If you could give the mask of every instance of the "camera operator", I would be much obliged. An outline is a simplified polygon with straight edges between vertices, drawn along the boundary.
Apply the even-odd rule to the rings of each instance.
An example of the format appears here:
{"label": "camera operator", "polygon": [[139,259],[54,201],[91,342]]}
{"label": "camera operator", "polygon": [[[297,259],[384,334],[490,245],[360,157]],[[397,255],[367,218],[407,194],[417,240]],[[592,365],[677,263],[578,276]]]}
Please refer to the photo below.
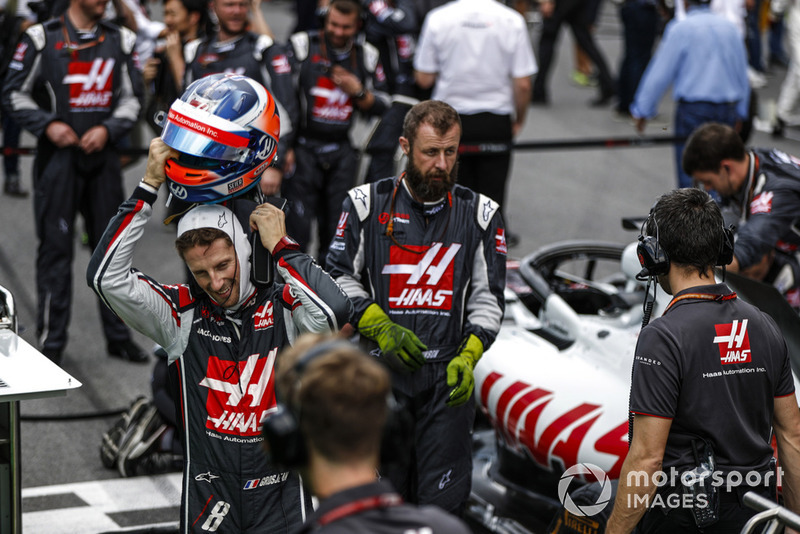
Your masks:
{"label": "camera operator", "polygon": [[[729,264],[733,251],[731,231],[724,227],[720,209],[708,194],[697,189],[676,189],[659,198],[645,223],[637,252],[645,275],[656,280],[672,298],[663,315],[641,330],[635,352],[630,399],[632,438],[623,466],[614,508],[605,531],[609,534],[632,531],[639,522],[639,533],[703,532],[708,534],[738,532],[755,512],[743,506],[742,497],[749,490],[775,500],[775,470],[771,440],[774,431],[783,477],[783,495],[786,506],[797,513],[800,469],[800,418],[785,341],[772,318],[737,297],[724,283],[715,283],[714,266]],[[668,475],[668,483],[662,483],[660,475]]]}
{"label": "camera operator", "polygon": [[[301,531],[323,534],[371,534],[420,532],[450,534],[468,533],[469,529],[458,519],[433,506],[418,507],[404,503],[389,482],[375,479],[384,428],[395,425],[390,419],[397,416],[388,403],[391,387],[389,375],[384,367],[352,344],[341,339],[307,335],[280,355],[277,382],[278,395],[286,404],[303,453],[294,458],[303,462],[313,491],[322,502]],[[273,440],[268,418],[265,428],[269,445],[282,446],[286,441]],[[298,422],[294,414],[300,414]]]}

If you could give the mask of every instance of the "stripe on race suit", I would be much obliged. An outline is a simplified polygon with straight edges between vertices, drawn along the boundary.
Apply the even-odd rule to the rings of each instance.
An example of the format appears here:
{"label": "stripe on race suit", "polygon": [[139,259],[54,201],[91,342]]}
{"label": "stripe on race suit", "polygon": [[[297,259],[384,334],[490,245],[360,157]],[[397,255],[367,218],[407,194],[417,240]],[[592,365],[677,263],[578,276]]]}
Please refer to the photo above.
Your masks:
{"label": "stripe on race suit", "polygon": [[172,473],[164,475],[124,478],[28,488],[22,490],[23,534],[62,534],[140,531],[145,528],[170,527],[178,528],[181,489],[181,473]]}

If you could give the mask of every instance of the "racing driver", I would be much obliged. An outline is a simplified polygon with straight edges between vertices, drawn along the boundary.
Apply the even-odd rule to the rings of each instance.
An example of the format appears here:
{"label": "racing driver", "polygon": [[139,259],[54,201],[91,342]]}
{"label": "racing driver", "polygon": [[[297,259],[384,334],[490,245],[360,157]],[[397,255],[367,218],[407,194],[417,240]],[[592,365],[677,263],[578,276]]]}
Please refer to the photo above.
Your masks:
{"label": "racing driver", "polygon": [[434,504],[456,515],[462,514],[470,491],[472,471],[471,433],[475,410],[473,399],[473,368],[485,349],[496,339],[504,309],[505,261],[507,252],[500,206],[489,198],[455,184],[461,125],[457,112],[442,101],[425,101],[414,106],[405,116],[400,146],[408,158],[406,173],[354,188],[348,193],[327,258],[328,269],[353,301],[360,335],[378,344],[373,352],[393,369],[393,388],[398,401],[408,407],[415,422],[413,448],[402,458],[384,458],[387,476],[408,501],[423,504]]}
{"label": "racing driver", "polygon": [[[153,339],[168,352],[172,372],[178,375],[185,455],[181,512],[181,531],[292,533],[303,522],[311,502],[297,476],[269,465],[261,446],[260,421],[276,406],[273,371],[277,353],[303,332],[323,333],[338,330],[348,321],[352,308],[344,293],[329,276],[286,235],[283,212],[270,204],[259,205],[249,216],[249,229],[258,230],[261,243],[277,262],[276,280],[270,285],[257,286],[250,280],[251,247],[244,229],[232,210],[219,204],[196,205],[179,220],[176,248],[195,279],[189,284],[165,285],[132,268],[133,253],[151,216],[158,192],[165,179],[165,166],[196,164],[199,169],[213,169],[213,164],[229,168],[229,161],[198,157],[198,147],[206,146],[209,153],[220,154],[224,146],[203,136],[212,130],[215,138],[236,141],[244,129],[250,130],[258,147],[262,134],[254,128],[265,122],[245,104],[271,96],[262,88],[253,95],[241,81],[253,82],[247,77],[204,78],[188,88],[183,98],[191,102],[203,102],[187,120],[196,130],[170,123],[151,143],[144,179],[110,222],[90,262],[86,279],[106,304],[132,327]],[[219,116],[235,108],[253,121],[222,132],[232,122]],[[243,157],[243,172],[264,167],[262,159]],[[187,159],[175,146],[195,151]],[[229,179],[242,182],[241,174],[233,173]],[[191,89],[208,85],[208,91]]]}

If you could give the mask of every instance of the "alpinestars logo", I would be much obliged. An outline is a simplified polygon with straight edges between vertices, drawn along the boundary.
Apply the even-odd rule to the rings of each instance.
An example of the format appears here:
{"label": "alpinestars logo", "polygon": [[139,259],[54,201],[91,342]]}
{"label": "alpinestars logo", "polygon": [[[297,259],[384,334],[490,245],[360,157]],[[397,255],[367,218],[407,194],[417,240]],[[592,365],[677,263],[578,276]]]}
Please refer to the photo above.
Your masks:
{"label": "alpinestars logo", "polygon": [[276,406],[273,372],[274,364],[278,349],[271,350],[266,357],[259,357],[259,353],[250,355],[246,361],[236,362],[220,359],[215,356],[209,356],[206,377],[198,384],[209,389],[206,403],[207,417],[206,428],[224,434],[240,436],[258,436],[260,432],[260,424],[269,410]]}
{"label": "alpinestars logo", "polygon": [[749,336],[747,330],[748,319],[745,319],[740,322],[736,320],[729,324],[719,324],[715,325],[716,335],[714,339],[714,343],[719,345],[721,364],[738,364],[751,362],[751,354]]}
{"label": "alpinestars logo", "polygon": [[98,58],[91,62],[70,62],[68,66],[68,74],[63,78],[63,83],[70,86],[70,108],[85,111],[110,108],[112,97],[113,71],[115,64],[115,59],[111,58],[107,59]]}
{"label": "alpinestars logo", "polygon": [[315,119],[327,122],[336,122],[345,123],[349,121],[353,112],[353,107],[350,101],[350,97],[330,79],[321,75],[317,80],[316,86],[310,89],[310,94],[315,97],[312,110],[312,114]]}
{"label": "alpinestars logo", "polygon": [[389,307],[394,309],[415,308],[449,310],[452,306],[454,271],[453,261],[462,245],[457,243],[444,247],[442,243],[434,243],[430,246],[406,246],[407,250],[392,245],[390,252],[390,264],[383,267],[382,274],[390,275]]}

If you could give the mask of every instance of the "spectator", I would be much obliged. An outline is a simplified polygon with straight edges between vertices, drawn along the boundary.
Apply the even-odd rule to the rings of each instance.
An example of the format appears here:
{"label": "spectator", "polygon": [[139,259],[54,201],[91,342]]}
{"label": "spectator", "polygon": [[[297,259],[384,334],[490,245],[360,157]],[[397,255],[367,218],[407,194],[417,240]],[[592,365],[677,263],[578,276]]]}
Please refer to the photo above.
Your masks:
{"label": "spectator", "polygon": [[644,226],[638,253],[646,275],[655,279],[673,298],[662,315],[640,331],[634,359],[630,398],[631,432],[630,449],[623,463],[614,508],[605,530],[607,534],[629,533],[635,529],[643,533],[728,533],[741,531],[747,520],[757,512],[742,504],[742,495],[749,490],[774,501],[776,494],[772,439],[776,439],[786,506],[796,513],[800,510],[796,492],[800,479],[800,419],[786,343],[772,318],[741,299],[724,284],[714,283],[714,267],[728,262],[734,247],[717,204],[705,192],[689,187],[672,191],[659,198]]}
{"label": "spectator", "polygon": [[471,433],[476,408],[472,398],[474,365],[495,339],[503,315],[506,250],[503,225],[498,203],[457,184],[457,151],[461,131],[458,112],[441,101],[425,101],[414,106],[406,116],[400,144],[408,160],[405,174],[351,189],[345,201],[336,234],[327,256],[328,269],[354,303],[357,330],[375,354],[391,366],[394,393],[400,403],[409,407],[414,420],[413,443],[404,454],[384,459],[387,476],[408,502],[434,504],[453,514],[462,515],[470,492],[472,472]]}
{"label": "spectator", "polygon": [[283,196],[290,202],[286,225],[305,251],[311,243],[311,222],[316,219],[320,259],[324,256],[335,230],[342,202],[355,182],[357,173],[357,154],[348,137],[355,121],[354,111],[376,115],[383,114],[389,103],[384,74],[375,49],[357,37],[361,22],[361,6],[356,0],[331,0],[325,16],[324,29],[320,32],[300,32],[290,37],[292,72],[296,81],[294,109],[303,110],[296,121],[298,128],[290,144],[293,148],[284,164],[284,171],[289,173],[295,163],[294,173],[284,182]]}
{"label": "spectator", "polygon": [[[195,83],[184,92],[179,109],[186,121],[169,121],[163,136],[152,140],[144,179],[110,223],[88,269],[87,281],[115,313],[167,350],[172,372],[179,374],[180,420],[183,427],[184,475],[180,532],[200,531],[292,533],[311,508],[298,477],[267,462],[261,450],[260,421],[275,405],[272,372],[277,352],[303,332],[323,333],[340,329],[348,320],[352,307],[338,286],[286,234],[282,211],[268,203],[256,207],[243,228],[233,210],[218,204],[193,207],[178,223],[176,248],[194,276],[192,284],[164,285],[132,268],[133,251],[143,236],[168,165],[171,173],[193,167],[216,173],[231,169],[228,161],[205,157],[197,148],[205,145],[218,156],[225,143],[210,144],[195,128],[212,129],[232,120],[241,128],[226,138],[236,141],[245,135],[249,146],[265,135],[275,138],[279,127],[272,119],[275,107],[266,90],[245,77],[217,75]],[[277,260],[276,275],[273,283],[257,287],[251,280],[251,248],[244,228],[258,231],[260,243]],[[275,152],[239,164],[237,173],[226,176],[233,183],[269,162]],[[203,190],[202,183],[187,193],[190,201]],[[202,110],[188,104],[200,98],[206,105]]]}
{"label": "spectator", "polygon": [[591,101],[591,105],[597,107],[604,106],[610,103],[615,94],[613,78],[602,53],[597,46],[590,30],[590,24],[586,16],[590,0],[541,0],[540,5],[540,11],[543,18],[543,24],[540,37],[539,48],[539,71],[533,86],[532,100],[534,104],[546,105],[550,102],[547,92],[547,81],[555,50],[558,34],[563,23],[569,24],[576,42],[584,50],[598,70],[598,78],[600,94],[595,100]]}
{"label": "spectator", "polygon": [[[292,437],[304,445],[303,465],[307,467],[307,476],[320,505],[301,531],[322,534],[368,532],[374,534],[406,534],[413,532],[452,534],[466,534],[471,531],[461,522],[434,506],[418,507],[404,503],[388,481],[375,479],[382,439],[401,439],[391,419],[398,416],[386,401],[391,394],[390,376],[385,368],[350,343],[342,340],[322,340],[310,335],[299,339],[297,344],[280,355],[277,379],[279,397],[283,398],[292,430]],[[269,439],[274,435],[285,437],[283,432],[273,434],[269,418],[264,428],[268,443],[280,446],[285,442]]]}
{"label": "spectator", "polygon": [[797,251],[800,247],[800,235],[797,231],[797,223],[800,212],[800,167],[796,158],[776,149],[746,148],[737,133],[727,125],[711,123],[700,127],[689,138],[683,161],[683,170],[709,191],[715,191],[720,195],[724,207],[732,211],[737,227],[736,252],[728,269],[775,285],[795,309],[800,309],[800,271],[798,267]]}
{"label": "spectator", "polygon": [[617,104],[615,110],[618,115],[628,118],[631,116],[629,109],[640,81],[651,58],[654,44],[659,31],[660,19],[655,0],[625,0],[619,6],[619,16],[622,23],[624,36],[624,50],[619,70],[617,86]]}
{"label": "spectator", "polygon": [[[136,124],[142,104],[142,81],[132,56],[135,34],[101,20],[108,0],[71,0],[67,13],[43,24],[30,27],[22,37],[7,73],[3,90],[3,105],[19,125],[29,130],[38,140],[34,169],[36,231],[39,242],[36,263],[37,294],[37,333],[41,351],[56,363],[60,362],[66,345],[71,303],[73,250],[76,214],[80,212],[84,217],[90,248],[96,247],[105,226],[117,210],[113,207],[123,199],[120,163],[115,144]],[[108,354],[135,362],[147,362],[148,356],[131,338],[128,328],[101,303],[100,310]]]}
{"label": "spectator", "polygon": [[[434,87],[433,98],[447,102],[459,112],[463,128],[461,139],[463,144],[476,145],[490,143],[510,145],[513,139],[521,130],[527,115],[531,90],[530,77],[537,72],[524,18],[515,11],[493,0],[458,0],[431,11],[425,20],[414,62],[416,81],[421,88]],[[462,152],[459,183],[498,202],[505,209],[506,185],[510,168],[511,156],[510,149],[500,153],[478,153]],[[505,236],[512,247],[520,240],[516,235],[509,232]]]}
{"label": "spectator", "polygon": [[[293,103],[292,99],[285,97],[292,92],[289,66],[286,54],[281,46],[276,45],[268,35],[248,31],[248,23],[251,12],[251,0],[211,0],[211,9],[218,22],[217,32],[202,39],[190,42],[185,48],[186,61],[185,86],[202,77],[216,73],[234,73],[247,76],[257,81],[274,94],[281,111],[281,136],[286,138],[293,127],[291,117],[297,113],[284,107]],[[271,167],[263,173],[260,183],[261,191],[268,196],[277,194],[281,188],[282,174],[277,167]],[[281,142],[278,154],[279,161],[285,157],[286,150]]]}
{"label": "spectator", "polygon": [[[630,109],[638,132],[644,132],[647,120],[656,116],[659,102],[665,91],[672,85],[672,96],[677,102],[674,121],[674,135],[687,138],[694,129],[706,122],[720,122],[741,128],[741,123],[748,115],[750,92],[747,77],[747,59],[743,41],[734,23],[719,15],[712,13],[706,3],[687,2],[687,15],[685,19],[671,21],[665,29],[664,36],[640,83]],[[684,142],[675,143],[675,156],[678,188],[692,186],[691,178],[682,170],[681,164]]]}
{"label": "spectator", "polygon": [[773,136],[783,136],[786,124],[791,121],[793,112],[800,97],[800,4],[795,0],[773,0],[770,5],[776,17],[786,11],[788,22],[786,27],[788,31],[787,39],[790,49],[788,69],[780,89],[776,107],[776,115],[773,130]]}

